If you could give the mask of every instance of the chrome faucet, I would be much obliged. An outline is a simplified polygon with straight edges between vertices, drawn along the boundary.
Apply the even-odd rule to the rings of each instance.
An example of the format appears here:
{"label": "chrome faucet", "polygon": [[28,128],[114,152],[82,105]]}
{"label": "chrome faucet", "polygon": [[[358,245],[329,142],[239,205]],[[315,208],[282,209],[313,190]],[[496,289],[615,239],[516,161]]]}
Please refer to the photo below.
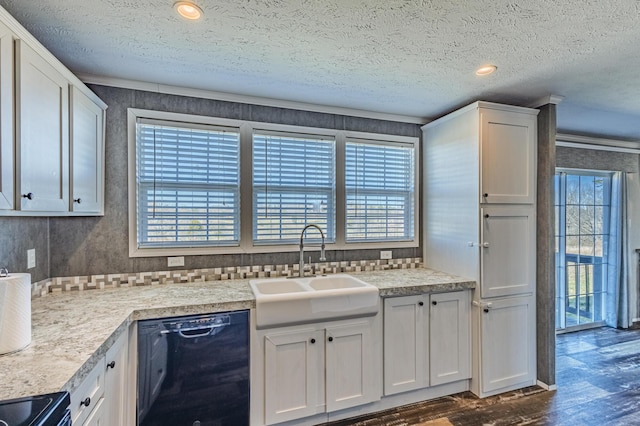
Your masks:
{"label": "chrome faucet", "polygon": [[299,268],[299,277],[304,277],[304,236],[307,229],[311,228],[315,228],[320,232],[322,240],[320,257],[319,261],[322,262],[326,261],[325,252],[325,237],[323,232],[321,228],[317,225],[313,224],[309,224],[304,227],[301,233],[299,247],[300,251]]}

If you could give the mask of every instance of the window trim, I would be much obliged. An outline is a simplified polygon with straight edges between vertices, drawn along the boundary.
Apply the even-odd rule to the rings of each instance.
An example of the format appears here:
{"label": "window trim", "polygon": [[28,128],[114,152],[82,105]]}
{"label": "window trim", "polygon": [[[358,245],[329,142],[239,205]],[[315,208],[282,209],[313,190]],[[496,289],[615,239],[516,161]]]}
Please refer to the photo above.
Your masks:
{"label": "window trim", "polygon": [[[252,223],[252,136],[254,131],[269,131],[330,137],[336,140],[336,221],[335,226],[336,236],[335,243],[327,244],[327,250],[381,249],[396,248],[411,248],[419,246],[420,201],[420,145],[418,137],[414,137],[310,127],[249,121],[133,108],[127,109],[128,158],[128,211],[129,257],[146,257],[188,255],[243,254],[287,252],[295,252],[299,250],[298,244],[267,245],[253,243],[252,226],[245,226]],[[138,119],[162,120],[179,124],[190,123],[203,125],[240,128],[240,223],[240,244],[231,246],[199,247],[137,248],[136,138],[136,121]],[[346,242],[345,225],[346,216],[345,163],[345,145],[347,140],[359,140],[373,143],[378,142],[407,144],[414,147],[414,172],[415,176],[414,211],[414,239],[406,241],[360,242]]]}

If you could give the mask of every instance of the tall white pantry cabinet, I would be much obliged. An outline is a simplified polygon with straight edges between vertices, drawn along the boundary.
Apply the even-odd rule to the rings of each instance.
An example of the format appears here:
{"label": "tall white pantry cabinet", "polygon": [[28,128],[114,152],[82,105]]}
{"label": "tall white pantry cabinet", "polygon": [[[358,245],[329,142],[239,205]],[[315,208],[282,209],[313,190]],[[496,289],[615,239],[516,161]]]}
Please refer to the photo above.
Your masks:
{"label": "tall white pantry cabinet", "polygon": [[535,201],[537,122],[538,110],[484,102],[476,102],[423,126],[424,162],[424,262],[427,267],[474,279],[479,284],[474,293],[472,313],[473,337],[471,391],[482,397],[536,384],[535,307]]}

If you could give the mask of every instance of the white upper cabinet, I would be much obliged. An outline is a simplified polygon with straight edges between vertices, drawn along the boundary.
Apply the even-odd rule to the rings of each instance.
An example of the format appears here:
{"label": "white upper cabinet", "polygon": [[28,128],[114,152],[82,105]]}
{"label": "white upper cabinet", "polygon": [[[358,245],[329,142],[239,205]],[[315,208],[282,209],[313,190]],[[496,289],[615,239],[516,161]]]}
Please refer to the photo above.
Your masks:
{"label": "white upper cabinet", "polygon": [[482,298],[532,293],[535,283],[535,198],[537,110],[483,102],[477,102],[424,126],[425,212],[424,217],[424,262],[427,267],[470,278],[478,281]]}
{"label": "white upper cabinet", "polygon": [[69,211],[69,91],[68,80],[51,65],[21,40],[16,40],[16,153],[17,177],[16,188],[18,202],[16,207],[23,211]]}
{"label": "white upper cabinet", "polygon": [[506,203],[529,204],[534,202],[535,192],[535,152],[537,132],[537,120],[536,115],[506,111],[480,108],[480,160],[481,166],[480,187],[481,201],[485,203]]}
{"label": "white upper cabinet", "polygon": [[0,216],[40,216],[101,215],[104,211],[104,126],[106,105],[0,6]]}
{"label": "white upper cabinet", "polygon": [[72,87],[70,92],[71,98],[71,130],[70,134],[71,146],[71,201],[69,209],[73,212],[94,213],[103,213],[103,188],[104,176],[103,155],[104,151],[103,140],[103,120],[104,110],[76,87]]}
{"label": "white upper cabinet", "polygon": [[14,154],[13,131],[13,106],[14,92],[13,88],[14,72],[14,36],[7,26],[0,22],[0,210],[12,210],[14,205]]}
{"label": "white upper cabinet", "polygon": [[532,293],[535,285],[535,222],[534,210],[528,206],[498,205],[485,205],[481,210],[482,234],[482,244],[480,248],[481,260],[481,298],[487,298]]}

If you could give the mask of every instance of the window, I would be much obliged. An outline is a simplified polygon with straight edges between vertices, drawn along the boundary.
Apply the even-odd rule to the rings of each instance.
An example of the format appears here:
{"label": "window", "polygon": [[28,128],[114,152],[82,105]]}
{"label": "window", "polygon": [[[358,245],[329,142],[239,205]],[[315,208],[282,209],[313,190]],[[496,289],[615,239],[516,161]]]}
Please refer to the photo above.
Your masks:
{"label": "window", "polygon": [[[129,244],[131,257],[188,255],[192,254],[289,252],[298,250],[300,234],[305,225],[316,224],[324,231],[328,250],[417,247],[418,188],[417,169],[419,138],[226,119],[130,108],[128,112],[129,157]],[[309,232],[307,239],[319,239],[317,232]]]}
{"label": "window", "polygon": [[412,240],[414,236],[414,150],[413,146],[393,145],[382,143],[347,141],[346,146],[346,242],[359,241],[401,241]]}
{"label": "window", "polygon": [[607,247],[611,231],[609,226],[612,182],[611,173],[603,173],[592,171],[564,170],[555,174],[556,248],[556,329],[569,329],[589,324],[602,325],[606,314],[608,251]]}
{"label": "window", "polygon": [[186,126],[150,120],[138,120],[136,125],[137,139],[137,210],[138,247],[176,247],[228,245],[238,245],[240,232],[239,201],[239,131],[192,125]]}
{"label": "window", "polygon": [[301,230],[307,224],[313,223],[321,227],[325,234],[326,242],[335,242],[335,140],[310,136],[258,131],[253,134],[253,239],[256,244],[289,242],[294,243],[299,239]]}

